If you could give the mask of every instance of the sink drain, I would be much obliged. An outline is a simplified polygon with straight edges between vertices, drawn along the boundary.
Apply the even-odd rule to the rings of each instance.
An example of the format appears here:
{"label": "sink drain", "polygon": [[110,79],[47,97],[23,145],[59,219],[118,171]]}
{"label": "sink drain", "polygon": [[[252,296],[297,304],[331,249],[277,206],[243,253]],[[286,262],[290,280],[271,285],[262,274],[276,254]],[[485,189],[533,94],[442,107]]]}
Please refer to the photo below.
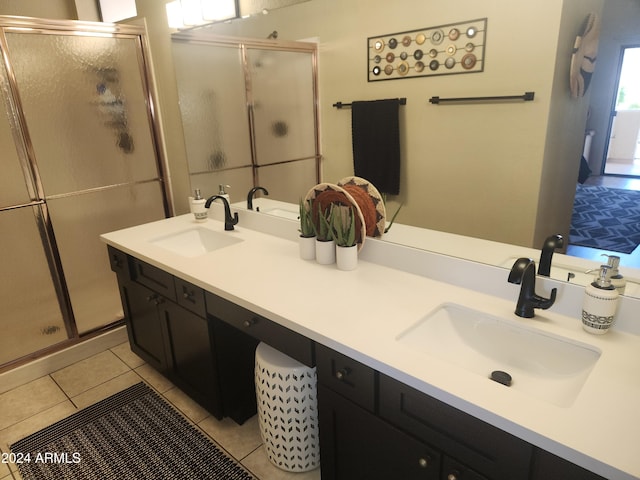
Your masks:
{"label": "sink drain", "polygon": [[490,378],[490,379],[506,386],[510,386],[512,382],[512,377],[506,372],[498,370],[496,370],[491,373]]}

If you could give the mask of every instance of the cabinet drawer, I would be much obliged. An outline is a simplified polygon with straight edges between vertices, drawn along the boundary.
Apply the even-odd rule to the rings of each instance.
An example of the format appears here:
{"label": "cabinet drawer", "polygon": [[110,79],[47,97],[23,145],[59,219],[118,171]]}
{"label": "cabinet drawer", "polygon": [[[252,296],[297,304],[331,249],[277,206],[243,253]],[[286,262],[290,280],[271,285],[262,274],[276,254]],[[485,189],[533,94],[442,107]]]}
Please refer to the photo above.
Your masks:
{"label": "cabinet drawer", "polygon": [[459,460],[481,474],[492,479],[524,480],[529,478],[529,470],[533,449],[531,445],[499,429],[385,375],[380,374],[379,385],[379,414],[387,420],[424,441],[437,446],[444,452]]}
{"label": "cabinet drawer", "polygon": [[107,247],[110,265],[112,271],[116,273],[120,277],[122,277],[125,281],[131,279],[129,264],[128,255],[121,251],[109,245]]}
{"label": "cabinet drawer", "polygon": [[176,300],[176,297],[173,276],[167,272],[136,258],[133,258],[132,265],[133,270],[132,275],[132,279],[137,282],[174,301]]}
{"label": "cabinet drawer", "polygon": [[253,337],[268,344],[274,348],[306,365],[311,367],[316,366],[313,351],[313,341],[289,329],[209,292],[205,292],[207,314],[225,322]]}
{"label": "cabinet drawer", "polygon": [[375,382],[376,374],[373,369],[361,363],[320,344],[316,344],[316,354],[318,382],[326,386],[372,412],[375,410]]}
{"label": "cabinet drawer", "polygon": [[203,318],[206,318],[205,298],[203,289],[179,278],[175,277],[174,279],[177,303],[190,311]]}

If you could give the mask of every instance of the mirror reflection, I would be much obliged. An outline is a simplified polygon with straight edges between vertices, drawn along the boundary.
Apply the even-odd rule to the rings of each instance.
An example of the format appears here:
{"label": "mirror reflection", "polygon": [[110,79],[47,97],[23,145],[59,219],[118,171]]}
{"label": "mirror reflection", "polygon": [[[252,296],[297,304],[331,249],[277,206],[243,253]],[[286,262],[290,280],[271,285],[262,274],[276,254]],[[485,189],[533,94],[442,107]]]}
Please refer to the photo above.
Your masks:
{"label": "mirror reflection", "polygon": [[[626,20],[639,14],[637,4],[623,0],[568,0],[543,6],[516,2],[507,5],[493,6],[465,0],[453,11],[445,0],[430,3],[428,8],[419,0],[404,0],[390,4],[379,0],[342,2],[337,0],[309,1],[261,15],[201,29],[208,34],[265,39],[276,30],[280,41],[316,39],[319,53],[318,86],[319,124],[322,180],[330,183],[353,173],[350,110],[332,108],[334,102],[406,97],[408,102],[400,111],[402,165],[399,195],[388,197],[388,211],[393,212],[403,204],[395,226],[385,239],[440,252],[433,238],[422,238],[416,231],[445,232],[465,240],[474,239],[473,249],[466,243],[453,253],[445,244],[445,253],[503,266],[510,256],[491,261],[476,250],[485,242],[509,245],[515,256],[538,251],[547,235],[558,233],[568,238],[586,131],[594,130],[587,162],[593,177],[600,177],[608,126],[602,123],[602,106],[610,102],[616,85],[611,86],[612,71],[618,68],[621,38],[632,39],[638,23]],[[484,72],[368,83],[366,38],[487,17],[486,54]],[[569,73],[573,46],[586,16],[593,11],[602,17],[599,55],[591,83],[584,96],[572,99],[569,88]],[[526,91],[535,91],[534,102],[439,105],[428,104],[429,96],[456,97],[522,94]],[[601,263],[600,250],[569,246],[569,256],[556,256],[573,266],[574,254],[593,259],[588,265]],[[633,265],[633,255],[620,254],[622,270]],[[286,202],[295,203],[311,184],[305,184]],[[241,186],[234,200],[240,200],[248,189]],[[615,40],[609,37],[613,25],[617,33]],[[545,24],[545,33],[541,35],[539,25]],[[284,199],[275,192],[269,198]],[[406,225],[408,235],[399,235]],[[272,189],[270,184],[260,181],[262,186]]]}

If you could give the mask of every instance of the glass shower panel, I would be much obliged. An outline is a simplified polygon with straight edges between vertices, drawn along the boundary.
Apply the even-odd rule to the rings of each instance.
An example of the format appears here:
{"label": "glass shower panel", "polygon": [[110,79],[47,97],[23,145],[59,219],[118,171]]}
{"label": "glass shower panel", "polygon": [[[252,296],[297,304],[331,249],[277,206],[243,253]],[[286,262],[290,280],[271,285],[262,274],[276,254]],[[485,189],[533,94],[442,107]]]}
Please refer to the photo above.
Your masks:
{"label": "glass shower panel", "polygon": [[251,148],[245,88],[245,81],[240,48],[236,46],[225,46],[172,41],[172,48],[189,169],[192,174],[242,166],[251,165]]}
{"label": "glass shower panel", "polygon": [[158,178],[158,169],[139,61],[139,40],[135,37],[108,37],[58,34],[39,34],[7,33],[8,53],[13,66],[24,111],[42,180],[46,187],[46,196],[84,190],[97,187]]}
{"label": "glass shower panel", "polygon": [[3,207],[23,204],[28,203],[31,199],[27,190],[24,177],[14,141],[12,128],[10,122],[13,117],[13,113],[8,100],[10,94],[6,71],[4,63],[0,62],[1,66],[0,71],[0,95],[2,98],[2,117],[0,120],[0,146],[2,149],[2,159],[0,165],[2,169],[2,174],[0,182],[0,208]]}
{"label": "glass shower panel", "polygon": [[190,175],[192,189],[200,189],[203,197],[207,198],[218,193],[220,184],[232,186],[225,191],[229,194],[232,203],[245,200],[249,190],[254,187],[253,180],[253,170],[251,166],[241,168]]}
{"label": "glass shower panel", "polygon": [[258,173],[259,179],[259,184],[264,186],[269,190],[270,196],[279,200],[291,203],[298,204],[299,200],[304,197],[309,189],[317,184],[316,167],[316,162],[312,159],[307,160],[259,167]]}
{"label": "glass shower panel", "polygon": [[150,182],[141,184],[124,186],[84,194],[52,199],[47,202],[64,270],[78,331],[82,334],[121,319],[123,315],[115,276],[111,272],[105,245],[99,238],[100,234],[164,218],[163,193],[159,182]]}
{"label": "glass shower panel", "polygon": [[0,263],[2,267],[0,278],[0,304],[2,311],[0,318],[0,327],[2,331],[0,338],[0,365],[63,341],[67,339],[67,333],[38,229],[34,214],[37,207],[26,207],[0,212]]}
{"label": "glass shower panel", "polygon": [[247,53],[251,82],[256,152],[256,163],[262,165],[289,160],[315,157],[316,152],[315,129],[313,55],[306,52],[291,52],[261,49],[248,49]]}

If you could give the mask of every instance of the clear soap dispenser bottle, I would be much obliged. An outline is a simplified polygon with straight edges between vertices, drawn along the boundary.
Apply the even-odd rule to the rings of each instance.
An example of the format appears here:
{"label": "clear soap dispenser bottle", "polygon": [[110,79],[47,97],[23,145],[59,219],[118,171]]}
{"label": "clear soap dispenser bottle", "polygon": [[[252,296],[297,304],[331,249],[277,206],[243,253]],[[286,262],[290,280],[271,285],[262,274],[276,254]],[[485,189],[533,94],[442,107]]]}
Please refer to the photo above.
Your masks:
{"label": "clear soap dispenser bottle", "polygon": [[608,264],[611,268],[611,283],[617,290],[620,295],[623,295],[625,291],[627,281],[619,271],[620,257],[615,255],[601,254],[608,258]]}
{"label": "clear soap dispenser bottle", "polygon": [[593,334],[605,334],[612,325],[617,308],[619,298],[619,294],[616,288],[611,284],[611,276],[612,270],[610,265],[601,265],[597,278],[590,284],[586,286],[582,310],[582,321],[584,330]]}
{"label": "clear soap dispenser bottle", "polygon": [[219,184],[219,191],[217,195],[220,196],[224,197],[230,205],[230,198],[229,194],[225,191],[225,188],[231,188],[230,185]]}
{"label": "clear soap dispenser bottle", "polygon": [[191,206],[191,210],[194,215],[196,222],[203,222],[207,221],[208,217],[208,211],[205,206],[206,200],[202,197],[200,189],[195,189],[195,194],[192,201]]}

